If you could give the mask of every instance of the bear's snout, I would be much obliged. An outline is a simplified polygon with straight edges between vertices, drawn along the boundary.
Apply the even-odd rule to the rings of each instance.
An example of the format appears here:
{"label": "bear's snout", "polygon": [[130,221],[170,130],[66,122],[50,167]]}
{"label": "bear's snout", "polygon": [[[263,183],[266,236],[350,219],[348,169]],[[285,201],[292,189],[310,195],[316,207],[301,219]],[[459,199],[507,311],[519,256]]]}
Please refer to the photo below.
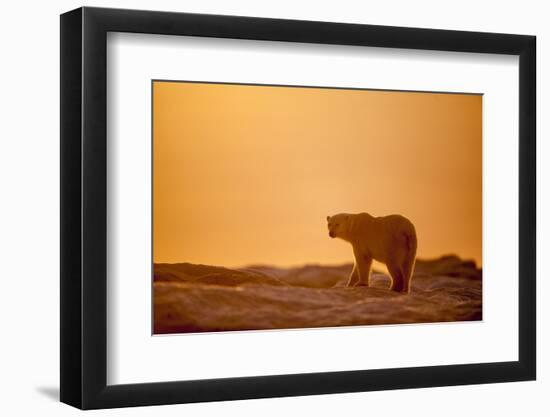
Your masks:
{"label": "bear's snout", "polygon": [[329,235],[332,239],[333,237],[334,239],[335,235],[333,231],[329,231]]}

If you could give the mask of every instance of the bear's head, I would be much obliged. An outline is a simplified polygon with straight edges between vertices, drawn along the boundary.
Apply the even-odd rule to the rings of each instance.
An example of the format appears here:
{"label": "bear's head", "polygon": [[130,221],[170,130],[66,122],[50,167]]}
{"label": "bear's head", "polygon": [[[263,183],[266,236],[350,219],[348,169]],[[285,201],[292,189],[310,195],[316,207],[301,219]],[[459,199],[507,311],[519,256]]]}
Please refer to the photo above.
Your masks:
{"label": "bear's head", "polygon": [[350,215],[346,213],[337,214],[332,216],[327,216],[327,225],[329,232],[329,236],[332,238],[337,238],[346,239],[347,236],[349,219]]}

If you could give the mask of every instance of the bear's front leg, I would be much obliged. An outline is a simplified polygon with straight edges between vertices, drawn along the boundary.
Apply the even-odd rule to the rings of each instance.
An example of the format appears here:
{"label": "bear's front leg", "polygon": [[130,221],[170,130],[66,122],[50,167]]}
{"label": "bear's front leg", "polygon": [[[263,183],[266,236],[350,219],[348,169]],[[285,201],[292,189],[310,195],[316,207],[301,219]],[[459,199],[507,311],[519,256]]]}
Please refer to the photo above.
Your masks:
{"label": "bear's front leg", "polygon": [[369,282],[372,263],[372,257],[364,253],[358,249],[354,247],[354,252],[359,280],[357,286],[364,286],[369,287]]}
{"label": "bear's front leg", "polygon": [[358,265],[354,264],[353,269],[349,277],[346,287],[352,287],[356,286],[359,281],[359,276],[357,266]]}

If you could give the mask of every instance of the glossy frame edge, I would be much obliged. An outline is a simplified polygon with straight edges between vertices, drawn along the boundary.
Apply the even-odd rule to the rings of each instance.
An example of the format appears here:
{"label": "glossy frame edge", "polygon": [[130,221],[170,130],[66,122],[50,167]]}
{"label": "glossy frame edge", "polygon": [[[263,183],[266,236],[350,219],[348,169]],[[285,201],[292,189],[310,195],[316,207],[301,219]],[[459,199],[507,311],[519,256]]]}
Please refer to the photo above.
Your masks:
{"label": "glossy frame edge", "polygon": [[[90,409],[353,392],[534,380],[536,376],[536,45],[535,36],[439,30],[245,17],[95,8],[83,7],[61,15],[60,46],[60,137],[61,181],[60,320],[60,398],[62,402],[83,409]],[[485,53],[510,54],[519,56],[519,315],[519,361],[508,362],[266,376],[116,385],[106,385],[107,348],[106,337],[107,320],[106,309],[107,184],[106,161],[106,36],[109,31],[348,45]]]}

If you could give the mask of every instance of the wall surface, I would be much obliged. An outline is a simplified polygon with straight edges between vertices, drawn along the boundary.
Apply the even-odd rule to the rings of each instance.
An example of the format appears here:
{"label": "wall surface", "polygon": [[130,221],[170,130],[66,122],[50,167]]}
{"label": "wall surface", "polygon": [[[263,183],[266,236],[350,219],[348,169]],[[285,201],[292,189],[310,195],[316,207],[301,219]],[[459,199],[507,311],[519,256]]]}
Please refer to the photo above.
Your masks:
{"label": "wall surface", "polygon": [[[25,415],[34,413],[63,416],[76,415],[78,411],[58,402],[59,292],[59,14],[82,5],[76,1],[64,0],[55,2],[10,2],[3,5],[3,21],[1,26],[2,62],[0,69],[4,82],[0,103],[2,118],[2,151],[0,155],[0,172],[2,195],[0,237],[4,289],[0,310],[2,337],[0,360],[2,401],[0,407],[3,415]],[[550,365],[545,353],[549,351],[550,327],[544,324],[550,312],[550,304],[543,299],[550,289],[547,279],[550,269],[543,257],[550,249],[550,221],[540,214],[550,210],[550,165],[541,163],[550,159],[550,146],[543,140],[548,129],[542,117],[550,88],[542,74],[548,71],[550,30],[544,1],[465,1],[448,3],[437,1],[387,1],[383,2],[321,1],[278,1],[262,2],[246,0],[131,1],[89,1],[86,5],[98,6],[303,19],[420,27],[529,34],[538,36],[538,238],[538,380],[534,382],[306,397],[99,411],[93,415],[165,416],[187,414],[196,416],[225,415],[297,415],[304,413],[319,415],[394,415],[405,414],[413,416],[518,415],[541,416],[550,412],[547,396],[550,389]]]}

